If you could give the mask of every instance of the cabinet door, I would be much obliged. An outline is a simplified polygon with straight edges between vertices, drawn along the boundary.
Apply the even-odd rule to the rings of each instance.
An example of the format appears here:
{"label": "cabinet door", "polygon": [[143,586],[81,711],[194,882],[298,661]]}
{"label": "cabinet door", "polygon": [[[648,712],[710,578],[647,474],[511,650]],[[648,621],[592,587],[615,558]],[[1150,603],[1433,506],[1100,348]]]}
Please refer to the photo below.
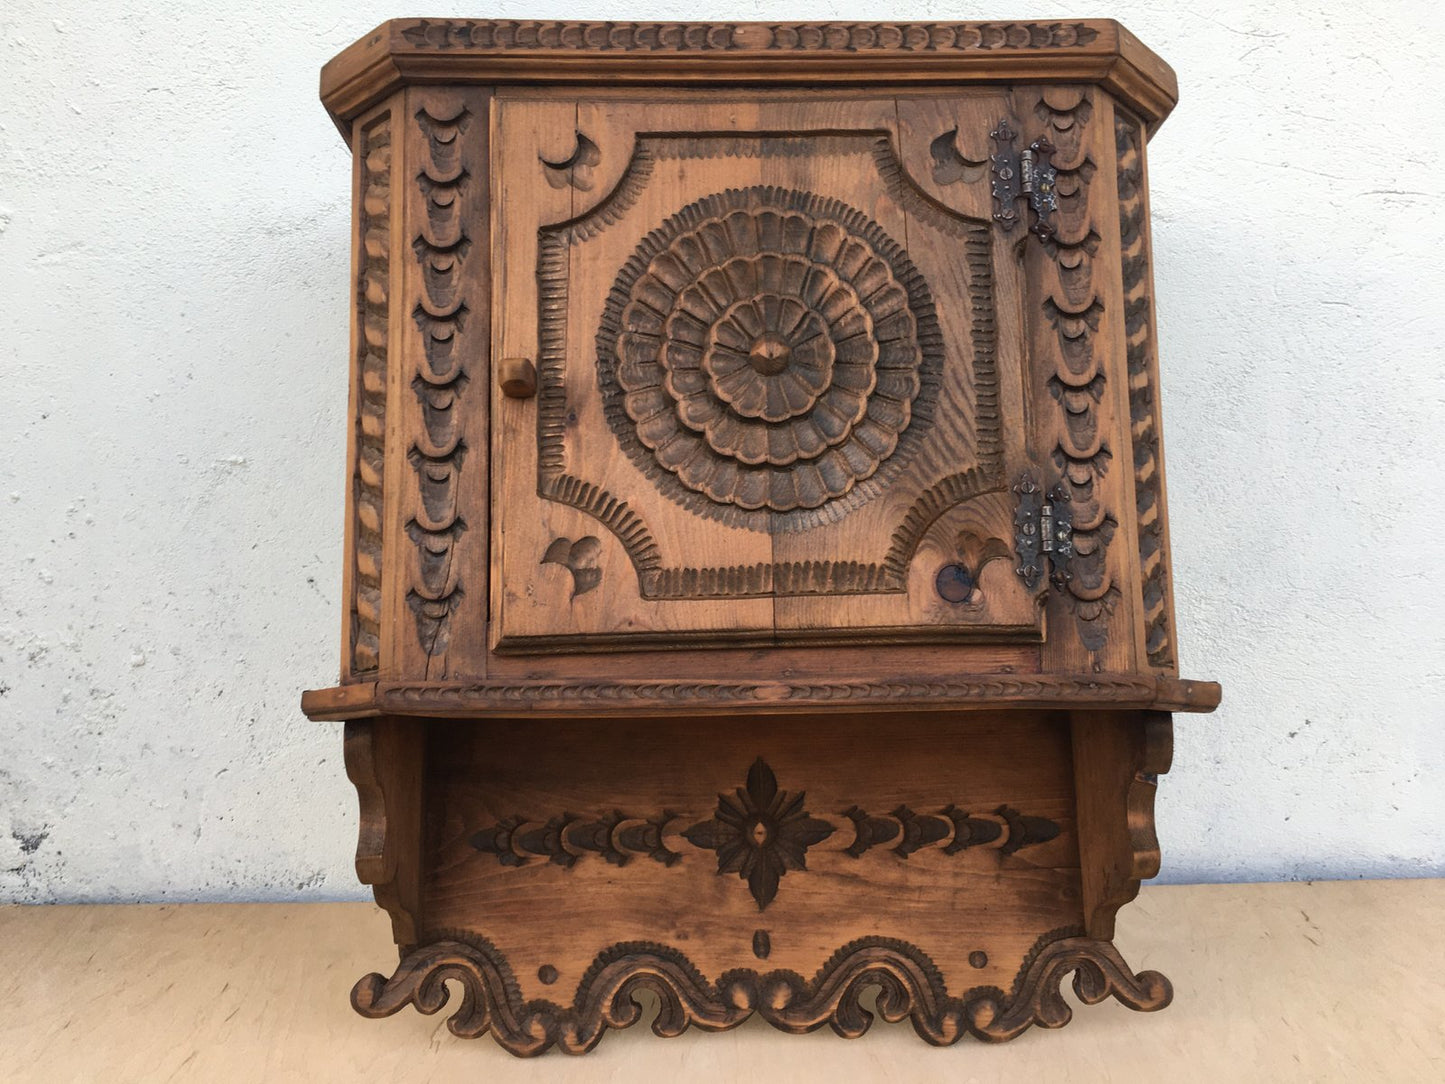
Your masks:
{"label": "cabinet door", "polygon": [[1019,266],[990,220],[985,134],[1008,109],[1001,93],[945,97],[626,95],[569,100],[519,91],[496,99],[493,118],[494,358],[530,358],[538,371],[535,397],[511,398],[494,389],[493,646],[502,651],[697,644],[1039,638],[1040,608],[1013,572],[1011,482],[1024,464]]}

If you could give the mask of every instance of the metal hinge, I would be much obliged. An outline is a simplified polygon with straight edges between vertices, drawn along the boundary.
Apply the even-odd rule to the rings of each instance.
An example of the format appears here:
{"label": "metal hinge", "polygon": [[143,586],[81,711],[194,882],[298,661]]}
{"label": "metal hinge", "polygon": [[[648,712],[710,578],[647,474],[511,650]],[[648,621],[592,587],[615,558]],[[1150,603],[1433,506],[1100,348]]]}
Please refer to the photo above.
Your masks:
{"label": "metal hinge", "polygon": [[1067,565],[1074,555],[1072,516],[1069,495],[1061,484],[1055,484],[1044,496],[1034,477],[1026,472],[1012,488],[1019,499],[1014,518],[1015,532],[1015,548],[1020,562],[1015,570],[1029,588],[1036,586],[1047,565],[1050,579],[1058,588],[1069,582],[1071,574]]}
{"label": "metal hinge", "polygon": [[1052,217],[1058,210],[1056,189],[1057,171],[1052,163],[1053,146],[1045,136],[1033,141],[1028,148],[1020,152],[1013,146],[1018,136],[1005,118],[990,134],[997,150],[991,155],[992,189],[996,207],[993,217],[1007,232],[1021,220],[1015,205],[1020,198],[1025,198],[1035,217],[1029,231],[1044,240],[1052,238],[1055,232]]}

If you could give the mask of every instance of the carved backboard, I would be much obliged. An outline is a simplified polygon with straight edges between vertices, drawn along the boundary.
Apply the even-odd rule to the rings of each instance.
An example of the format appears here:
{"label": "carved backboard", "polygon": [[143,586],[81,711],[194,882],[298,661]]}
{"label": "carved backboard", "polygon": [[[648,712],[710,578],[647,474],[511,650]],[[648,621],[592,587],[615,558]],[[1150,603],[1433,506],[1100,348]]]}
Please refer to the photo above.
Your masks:
{"label": "carved backboard", "polygon": [[1023,462],[1020,281],[991,217],[986,146],[938,145],[953,127],[981,139],[1008,104],[992,91],[905,99],[788,95],[565,98],[519,90],[494,99],[493,189],[494,357],[535,359],[536,397],[494,399],[492,645],[501,650],[775,641],[1040,638],[1040,609],[1011,566],[1012,481]]}

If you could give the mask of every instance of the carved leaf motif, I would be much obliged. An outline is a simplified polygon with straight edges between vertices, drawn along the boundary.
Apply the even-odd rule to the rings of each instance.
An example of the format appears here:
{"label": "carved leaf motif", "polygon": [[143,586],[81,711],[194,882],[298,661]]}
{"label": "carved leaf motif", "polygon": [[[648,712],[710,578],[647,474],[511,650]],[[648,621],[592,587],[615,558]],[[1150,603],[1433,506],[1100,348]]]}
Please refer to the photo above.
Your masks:
{"label": "carved leaf motif", "polygon": [[594,589],[601,583],[602,571],[598,565],[602,549],[599,539],[588,534],[574,541],[565,537],[558,537],[549,545],[541,560],[542,564],[553,563],[567,568],[572,574],[574,582],[573,599]]}
{"label": "carved leaf motif", "polygon": [[600,150],[597,144],[579,130],[575,133],[576,148],[568,158],[558,161],[550,161],[544,157],[540,158],[548,184],[554,188],[572,187],[580,191],[588,191],[593,187],[592,169],[600,160]]}
{"label": "carved leaf motif", "polygon": [[970,183],[982,178],[988,164],[987,159],[975,161],[968,158],[959,150],[957,144],[958,128],[956,127],[935,138],[930,145],[930,153],[934,163],[933,178],[940,186],[960,182]]}

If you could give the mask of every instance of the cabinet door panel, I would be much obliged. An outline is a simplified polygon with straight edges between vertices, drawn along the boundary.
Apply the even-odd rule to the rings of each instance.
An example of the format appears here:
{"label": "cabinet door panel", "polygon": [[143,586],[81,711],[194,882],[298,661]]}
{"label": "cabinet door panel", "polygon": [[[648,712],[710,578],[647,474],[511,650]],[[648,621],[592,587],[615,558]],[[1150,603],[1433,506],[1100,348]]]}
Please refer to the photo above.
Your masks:
{"label": "cabinet door panel", "polygon": [[986,176],[955,176],[937,162],[936,139],[951,127],[992,123],[1004,99],[985,93],[965,99],[761,98],[733,101],[707,95],[574,101],[500,98],[495,119],[497,357],[535,357],[539,383],[535,400],[497,400],[494,637],[499,650],[706,642],[1038,636],[1038,608],[1011,572],[1009,478],[1022,453],[1017,272],[987,218]]}

